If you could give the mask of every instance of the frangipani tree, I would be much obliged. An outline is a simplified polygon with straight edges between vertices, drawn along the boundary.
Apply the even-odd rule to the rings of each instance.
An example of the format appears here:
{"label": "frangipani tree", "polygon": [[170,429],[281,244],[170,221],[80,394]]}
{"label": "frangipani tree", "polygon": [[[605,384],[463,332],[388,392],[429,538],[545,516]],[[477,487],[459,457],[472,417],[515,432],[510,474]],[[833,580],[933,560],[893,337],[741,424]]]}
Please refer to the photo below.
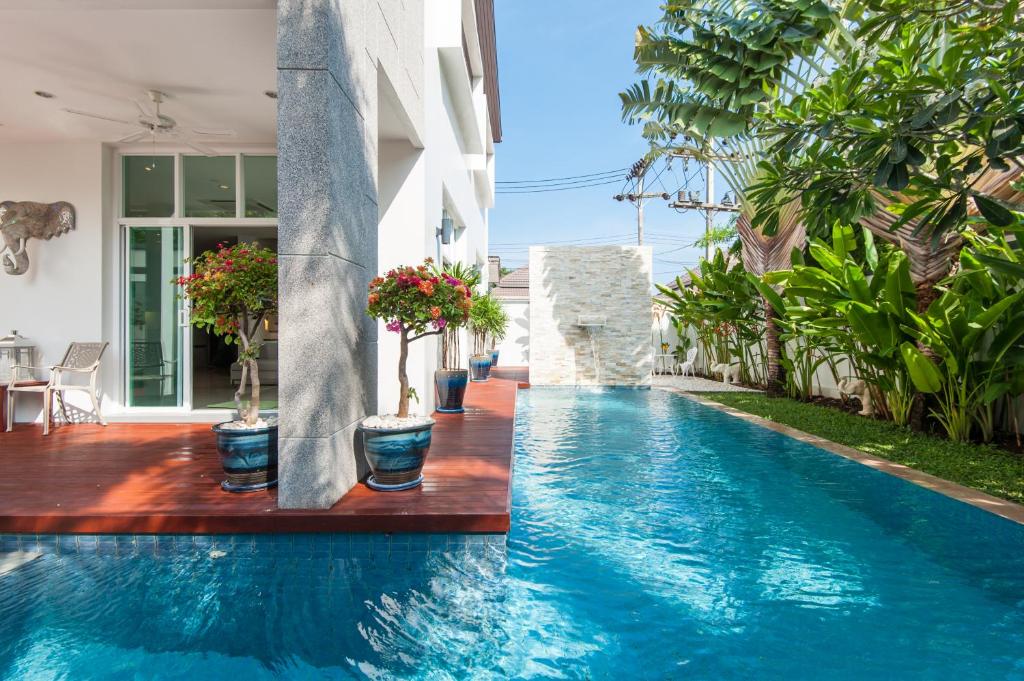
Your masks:
{"label": "frangipani tree", "polygon": [[772,225],[776,213],[787,208],[794,194],[801,197],[801,215],[812,233],[823,235],[834,223],[859,224],[906,251],[918,293],[919,313],[938,295],[934,285],[946,275],[964,242],[957,233],[976,212],[997,226],[1009,225],[1024,196],[1010,185],[1020,175],[1024,124],[1024,25],[1018,3],[926,2],[919,0],[865,0],[857,15],[844,19],[853,40],[845,45],[845,59],[836,62],[828,75],[771,111],[759,113],[759,134],[772,141],[761,182],[750,191],[760,207],[755,224]]}

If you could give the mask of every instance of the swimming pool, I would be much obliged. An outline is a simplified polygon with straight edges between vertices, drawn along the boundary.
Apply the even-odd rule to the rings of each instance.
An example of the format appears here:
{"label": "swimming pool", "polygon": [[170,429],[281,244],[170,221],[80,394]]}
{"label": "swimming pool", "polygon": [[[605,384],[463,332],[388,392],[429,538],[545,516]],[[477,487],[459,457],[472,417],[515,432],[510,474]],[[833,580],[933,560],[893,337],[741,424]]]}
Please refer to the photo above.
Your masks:
{"label": "swimming pool", "polygon": [[375,536],[1,538],[5,545],[45,551],[42,557],[0,578],[0,676],[12,679],[82,678],[241,679],[425,678],[434,679],[545,678],[711,679],[1024,678],[1024,527],[666,392],[635,390],[584,391],[536,388],[519,392],[512,532],[507,537]]}

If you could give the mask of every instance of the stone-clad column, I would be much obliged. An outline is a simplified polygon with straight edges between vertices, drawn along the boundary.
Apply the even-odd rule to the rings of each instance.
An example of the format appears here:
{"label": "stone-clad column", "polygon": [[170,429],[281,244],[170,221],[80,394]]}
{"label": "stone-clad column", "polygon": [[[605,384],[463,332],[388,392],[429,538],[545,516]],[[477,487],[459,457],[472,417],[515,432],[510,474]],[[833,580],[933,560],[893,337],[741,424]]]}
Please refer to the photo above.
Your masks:
{"label": "stone-clad column", "polygon": [[377,211],[374,172],[376,160],[364,118],[368,70],[360,53],[366,3],[334,0],[278,0],[278,153],[280,281],[279,402],[281,422],[279,443],[280,475],[279,506],[290,508],[329,508],[365,474],[364,463],[354,427],[361,417],[376,410],[377,325],[364,314],[367,284],[377,271]]}

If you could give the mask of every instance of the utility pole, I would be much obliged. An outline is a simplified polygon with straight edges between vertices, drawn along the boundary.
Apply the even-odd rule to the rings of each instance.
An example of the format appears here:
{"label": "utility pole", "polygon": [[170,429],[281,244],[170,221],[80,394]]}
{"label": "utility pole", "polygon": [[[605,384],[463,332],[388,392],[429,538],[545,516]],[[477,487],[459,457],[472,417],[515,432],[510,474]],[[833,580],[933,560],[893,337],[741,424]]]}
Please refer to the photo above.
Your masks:
{"label": "utility pole", "polygon": [[[714,211],[709,209],[705,211],[705,216],[706,260],[710,262],[712,257],[712,247],[711,238],[714,228]],[[706,165],[706,182],[705,205],[710,205],[714,203],[714,167],[709,161]]]}
{"label": "utility pole", "polygon": [[678,210],[697,210],[703,212],[705,217],[705,259],[711,261],[713,250],[711,239],[714,229],[714,219],[716,214],[720,212],[740,212],[741,209],[737,202],[732,200],[728,192],[724,195],[721,203],[715,203],[714,176],[714,168],[711,161],[734,161],[742,158],[737,154],[720,155],[710,154],[699,155],[688,151],[669,154],[671,158],[681,158],[687,160],[695,160],[705,165],[706,182],[704,202],[699,201],[695,192],[680,191],[676,200],[669,206]]}
{"label": "utility pole", "polygon": [[640,198],[636,201],[637,209],[637,239],[638,245],[643,245],[643,213],[644,201],[643,197],[644,191],[645,178],[647,170],[646,171],[646,164],[644,169],[638,178],[638,193]]}
{"label": "utility pole", "polygon": [[634,163],[626,177],[627,181],[636,179],[637,183],[637,193],[619,194],[611,197],[618,201],[628,200],[637,208],[637,245],[643,245],[644,218],[644,204],[647,199],[654,198],[661,198],[667,202],[672,197],[667,193],[644,193],[646,175],[651,165],[650,161],[642,159]]}

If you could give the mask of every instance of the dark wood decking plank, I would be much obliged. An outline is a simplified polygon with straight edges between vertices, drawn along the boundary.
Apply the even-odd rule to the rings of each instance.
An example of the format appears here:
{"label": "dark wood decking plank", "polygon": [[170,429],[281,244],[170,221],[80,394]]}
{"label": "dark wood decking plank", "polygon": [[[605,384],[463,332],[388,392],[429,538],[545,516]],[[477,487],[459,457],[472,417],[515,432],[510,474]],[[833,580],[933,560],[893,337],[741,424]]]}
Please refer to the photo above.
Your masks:
{"label": "dark wood decking plank", "polygon": [[489,382],[470,386],[466,415],[438,415],[422,487],[399,493],[378,493],[360,484],[328,511],[276,509],[276,491],[237,496],[220,491],[222,472],[208,424],[114,424],[107,427],[81,425],[57,427],[48,438],[35,426],[18,426],[13,433],[0,433],[0,457],[5,469],[0,479],[0,532],[59,533],[237,533],[299,532],[505,532],[509,529],[513,430],[516,388],[527,381],[526,370],[498,368]]}

